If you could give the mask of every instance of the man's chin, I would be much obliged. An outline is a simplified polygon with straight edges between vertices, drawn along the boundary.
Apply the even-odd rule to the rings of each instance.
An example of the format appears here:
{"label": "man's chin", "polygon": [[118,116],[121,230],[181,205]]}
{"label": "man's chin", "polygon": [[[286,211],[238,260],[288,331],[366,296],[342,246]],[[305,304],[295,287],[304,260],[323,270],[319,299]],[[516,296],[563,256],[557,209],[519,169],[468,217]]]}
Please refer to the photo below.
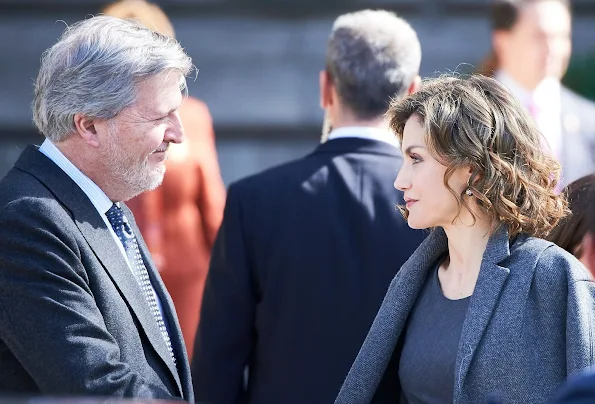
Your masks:
{"label": "man's chin", "polygon": [[163,181],[165,173],[165,164],[161,167],[156,167],[150,172],[146,173],[143,179],[139,181],[133,181],[129,182],[129,190],[134,190],[135,196],[143,193],[149,191],[156,189]]}
{"label": "man's chin", "polygon": [[154,190],[155,189],[162,184],[164,178],[165,172],[165,166],[163,166],[163,170],[161,170],[153,176],[152,176],[148,182],[148,187],[146,191]]}

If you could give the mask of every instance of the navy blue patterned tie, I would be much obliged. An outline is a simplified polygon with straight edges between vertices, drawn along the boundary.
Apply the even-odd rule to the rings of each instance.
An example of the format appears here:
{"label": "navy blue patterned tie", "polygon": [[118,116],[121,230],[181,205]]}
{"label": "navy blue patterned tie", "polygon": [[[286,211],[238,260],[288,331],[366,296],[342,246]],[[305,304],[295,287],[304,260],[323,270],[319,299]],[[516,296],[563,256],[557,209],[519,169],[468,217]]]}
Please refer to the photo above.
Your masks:
{"label": "navy blue patterned tie", "polygon": [[165,341],[174,363],[177,363],[169,335],[156,299],[156,294],[152,286],[148,273],[141,255],[137,240],[122,209],[117,204],[113,204],[111,208],[107,211],[106,215],[114,231],[123,245],[134,274],[151,311],[155,318],[158,326]]}

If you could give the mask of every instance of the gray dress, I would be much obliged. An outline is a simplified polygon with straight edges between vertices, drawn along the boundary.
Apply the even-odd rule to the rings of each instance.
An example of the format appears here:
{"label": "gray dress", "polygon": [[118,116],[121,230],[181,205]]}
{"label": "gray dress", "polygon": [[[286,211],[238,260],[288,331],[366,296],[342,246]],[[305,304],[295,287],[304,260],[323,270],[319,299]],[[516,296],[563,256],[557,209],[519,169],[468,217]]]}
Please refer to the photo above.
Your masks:
{"label": "gray dress", "polygon": [[439,260],[432,271],[430,271],[423,288],[416,301],[407,323],[404,341],[399,364],[399,378],[403,394],[408,404],[427,404],[452,403],[453,397],[456,359],[460,337],[466,313],[469,305],[470,297],[457,300],[452,300],[445,297],[441,289],[438,277],[439,264],[443,260]]}

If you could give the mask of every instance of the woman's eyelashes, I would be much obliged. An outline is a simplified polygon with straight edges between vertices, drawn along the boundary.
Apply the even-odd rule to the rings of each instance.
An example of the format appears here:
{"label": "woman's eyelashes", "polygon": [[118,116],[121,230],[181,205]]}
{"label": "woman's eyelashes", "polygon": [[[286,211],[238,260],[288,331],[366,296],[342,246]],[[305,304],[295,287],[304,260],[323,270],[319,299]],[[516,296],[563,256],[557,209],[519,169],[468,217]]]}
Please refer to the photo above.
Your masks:
{"label": "woman's eyelashes", "polygon": [[415,164],[420,162],[423,161],[419,155],[415,154],[409,154],[409,158],[412,160],[412,164]]}

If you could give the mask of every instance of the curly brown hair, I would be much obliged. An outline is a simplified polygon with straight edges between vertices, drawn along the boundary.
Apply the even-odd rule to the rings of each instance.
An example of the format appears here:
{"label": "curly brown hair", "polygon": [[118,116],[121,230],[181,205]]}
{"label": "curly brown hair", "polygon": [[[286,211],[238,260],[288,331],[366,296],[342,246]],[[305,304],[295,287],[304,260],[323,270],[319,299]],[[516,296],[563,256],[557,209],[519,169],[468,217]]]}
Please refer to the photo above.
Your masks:
{"label": "curly brown hair", "polygon": [[402,142],[405,124],[411,116],[416,115],[425,130],[425,140],[428,150],[435,159],[447,167],[443,183],[459,201],[459,214],[463,206],[472,212],[465,199],[448,185],[448,180],[457,169],[470,167],[472,171],[469,186],[478,203],[492,219],[494,232],[501,224],[506,224],[511,238],[521,233],[544,238],[569,211],[566,196],[555,191],[561,171],[560,164],[542,150],[542,137],[533,120],[503,85],[491,78],[480,75],[472,75],[464,77],[441,77],[424,81],[419,91],[405,99],[393,101],[387,113],[391,128]]}
{"label": "curly brown hair", "polygon": [[595,193],[595,174],[591,174],[580,178],[568,185],[565,189],[569,202],[571,214],[559,222],[556,228],[548,235],[547,239],[555,243],[580,259],[583,254],[582,246],[585,235],[590,231],[589,227],[591,224],[590,220],[593,213],[593,205]]}

